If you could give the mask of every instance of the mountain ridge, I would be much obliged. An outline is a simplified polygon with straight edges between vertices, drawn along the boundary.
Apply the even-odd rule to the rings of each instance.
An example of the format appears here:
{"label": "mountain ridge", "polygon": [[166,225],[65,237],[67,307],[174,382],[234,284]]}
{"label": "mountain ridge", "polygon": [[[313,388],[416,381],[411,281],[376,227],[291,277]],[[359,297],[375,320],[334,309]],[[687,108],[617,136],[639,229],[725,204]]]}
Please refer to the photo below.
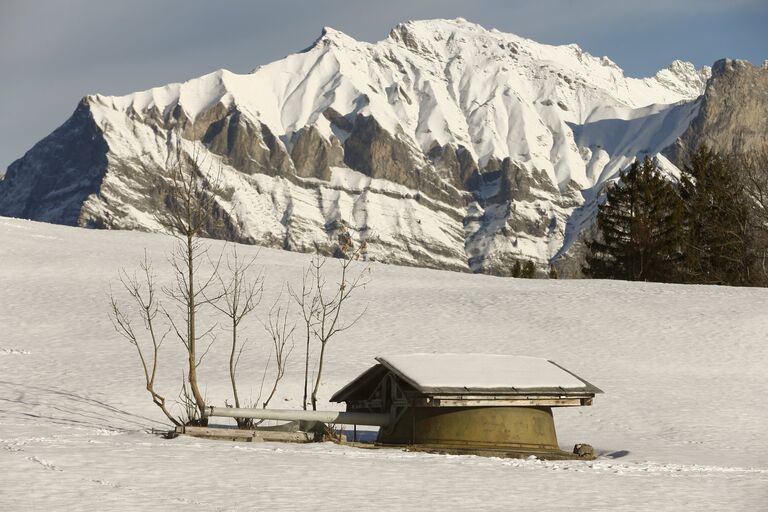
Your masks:
{"label": "mountain ridge", "polygon": [[[9,167],[9,175],[0,184],[0,214],[94,227],[159,230],[153,216],[163,204],[153,193],[147,173],[161,175],[168,132],[179,127],[186,151],[201,151],[223,169],[228,196],[219,199],[227,214],[226,228],[208,235],[296,250],[330,252],[336,232],[343,224],[357,241],[367,240],[372,258],[395,263],[505,274],[518,259],[533,259],[542,267],[566,253],[592,215],[598,190],[635,157],[657,156],[672,173],[675,166],[659,153],[676,140],[695,116],[711,70],[679,61],[645,79],[628,78],[611,59],[591,56],[576,45],[549,46],[457,19],[408,22],[397,25],[383,41],[366,44],[328,27],[309,48],[241,75],[221,69],[194,79],[121,96],[86,95],[70,120]],[[652,126],[663,126],[663,136],[637,139]]]}

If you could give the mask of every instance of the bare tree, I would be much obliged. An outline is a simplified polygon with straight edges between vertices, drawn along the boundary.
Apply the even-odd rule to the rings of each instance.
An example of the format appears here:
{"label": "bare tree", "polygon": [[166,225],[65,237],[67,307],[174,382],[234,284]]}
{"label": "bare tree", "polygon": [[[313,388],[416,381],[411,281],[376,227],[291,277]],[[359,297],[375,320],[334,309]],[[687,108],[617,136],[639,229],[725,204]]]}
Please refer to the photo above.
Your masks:
{"label": "bare tree", "polygon": [[248,276],[249,271],[256,259],[255,257],[245,262],[239,259],[236,249],[233,249],[231,257],[227,258],[227,267],[230,278],[225,281],[220,272],[216,273],[222,288],[221,300],[211,302],[214,307],[227,316],[232,336],[229,363],[229,371],[235,404],[235,407],[240,407],[236,381],[236,372],[240,357],[247,342],[247,338],[241,343],[238,339],[238,328],[243,319],[255,310],[260,302],[263,291],[264,274],[259,272],[251,281]]}
{"label": "bare tree", "polygon": [[319,312],[319,296],[314,293],[312,267],[310,265],[305,271],[302,277],[302,284],[300,292],[294,289],[289,285],[288,290],[290,295],[299,307],[301,314],[303,330],[305,337],[305,348],[303,394],[302,408],[306,411],[308,404],[308,394],[310,351],[311,340],[317,320]]}
{"label": "bare tree", "polygon": [[176,418],[171,414],[166,405],[166,398],[156,391],[155,387],[158,365],[159,352],[168,331],[158,337],[155,320],[159,312],[159,305],[156,294],[155,275],[145,251],[144,257],[139,266],[142,275],[140,279],[136,274],[130,275],[122,268],[119,272],[119,280],[139,309],[145,330],[148,334],[151,345],[148,349],[143,346],[147,342],[141,342],[133,328],[130,318],[120,307],[114,295],[110,292],[111,312],[111,320],[116,331],[135,347],[144,373],[146,388],[154,402],[174,425],[179,426],[184,422],[186,418]]}
{"label": "bare tree", "polygon": [[[282,291],[271,308],[267,317],[267,321],[264,326],[272,341],[272,354],[274,358],[275,366],[275,373],[273,383],[270,391],[267,397],[262,403],[262,407],[266,408],[275,394],[279,384],[285,374],[288,359],[294,348],[293,335],[297,324],[288,322],[290,306],[290,302],[286,300],[285,304],[281,304],[282,300]],[[262,386],[267,372],[267,367],[262,380]]]}
{"label": "bare tree", "polygon": [[[248,340],[240,341],[238,337],[238,329],[242,321],[253,312],[260,302],[263,292],[264,275],[260,271],[253,279],[248,276],[257,257],[244,261],[238,256],[237,249],[233,248],[226,261],[227,276],[224,276],[219,265],[211,262],[216,270],[215,274],[221,288],[219,296],[209,300],[211,305],[226,316],[231,333],[231,342],[229,362],[229,374],[234,400],[234,406],[240,409],[241,403],[237,386],[237,367]],[[246,428],[251,422],[245,418],[235,418],[240,428]]]}
{"label": "bare tree", "polygon": [[[168,134],[165,170],[167,177],[160,184],[165,199],[166,213],[158,215],[158,219],[179,241],[170,258],[175,276],[174,285],[165,289],[166,293],[178,306],[185,318],[181,328],[166,311],[175,333],[186,348],[188,369],[185,375],[202,423],[205,401],[198,383],[198,369],[214,340],[211,329],[201,333],[197,323],[197,316],[201,307],[212,302],[211,298],[206,296],[206,292],[216,276],[216,268],[206,277],[199,277],[200,263],[207,254],[208,246],[202,242],[201,238],[215,221],[217,212],[216,193],[221,174],[219,169],[215,176],[211,177],[206,160],[202,156],[196,144],[190,154],[183,150],[180,133],[172,131]],[[206,350],[199,351],[199,343],[205,338],[211,338]]]}
{"label": "bare tree", "polygon": [[360,255],[356,252],[351,252],[348,258],[339,259],[340,273],[340,280],[336,283],[329,285],[326,277],[325,266],[328,260],[319,256],[315,256],[310,263],[308,271],[312,281],[312,288],[310,304],[314,303],[314,320],[311,327],[313,335],[320,346],[311,398],[312,409],[316,411],[317,403],[317,397],[323,374],[327,345],[334,336],[352,327],[364,315],[365,309],[350,321],[344,321],[342,313],[353,294],[369,282],[370,267],[365,267],[354,275],[350,277],[351,265]]}
{"label": "bare tree", "polygon": [[[367,282],[366,275],[370,272],[367,266],[353,280],[348,280],[348,271],[352,261],[362,259],[367,262],[368,244],[363,240],[356,250],[353,241],[346,225],[342,224],[337,231],[337,243],[334,252],[341,260],[341,281],[331,297],[327,289],[323,268],[327,260],[316,255],[302,276],[301,291],[288,286],[289,293],[300,310],[305,341],[304,368],[303,409],[306,410],[311,399],[313,409],[316,409],[316,397],[322,375],[326,343],[336,334],[352,326],[359,318],[345,325],[338,323],[343,305],[347,298],[356,288],[364,286]],[[320,343],[320,352],[318,361],[317,372],[314,376],[312,396],[309,397],[310,356],[312,339],[317,339]]]}

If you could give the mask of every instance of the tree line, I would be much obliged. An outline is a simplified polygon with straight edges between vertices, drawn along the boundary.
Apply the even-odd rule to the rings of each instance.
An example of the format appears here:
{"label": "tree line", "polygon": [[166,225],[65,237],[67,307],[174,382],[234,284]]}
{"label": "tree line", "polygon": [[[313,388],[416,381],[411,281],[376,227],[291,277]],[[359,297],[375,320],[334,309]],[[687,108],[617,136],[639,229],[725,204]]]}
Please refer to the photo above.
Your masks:
{"label": "tree line", "polygon": [[610,185],[606,192],[605,200],[598,208],[596,232],[586,243],[587,253],[583,272],[587,277],[639,281],[710,284],[741,286],[766,286],[768,280],[768,150],[737,156],[717,154],[704,146],[689,156],[687,163],[681,167],[679,177],[665,175],[656,162],[646,157],[642,162],[636,161],[622,174],[620,182]]}
{"label": "tree line", "polygon": [[[295,346],[294,335],[302,336],[304,382],[302,407],[316,409],[330,342],[340,333],[354,326],[364,312],[349,312],[349,306],[370,280],[370,268],[356,261],[366,260],[367,246],[363,241],[357,248],[344,225],[337,232],[336,271],[324,256],[316,254],[302,273],[300,288],[284,282],[273,304],[260,313],[257,309],[263,296],[266,275],[256,268],[256,259],[239,256],[235,245],[225,245],[220,254],[213,254],[206,237],[222,222],[217,199],[221,194],[222,172],[200,155],[199,148],[188,142],[187,149],[178,130],[167,138],[165,159],[158,173],[144,167],[145,175],[156,177],[155,188],[163,199],[164,208],[156,216],[157,222],[176,238],[176,245],[168,256],[172,277],[169,283],[161,283],[146,252],[135,271],[119,270],[119,283],[123,293],[110,293],[110,317],[117,332],[134,347],[144,379],[145,388],[153,402],[173,425],[207,425],[205,412],[208,402],[199,373],[206,357],[225,337],[227,362],[220,375],[227,378],[233,402],[225,401],[226,406],[239,408],[268,407],[286,373],[288,362]],[[258,318],[263,328],[261,335],[270,347],[270,356],[263,363],[258,396],[244,396],[239,387],[241,357],[253,341],[254,332],[244,333],[244,320]],[[159,374],[169,366],[181,369],[180,389],[175,400],[161,387]],[[182,359],[166,362],[162,344],[168,338],[175,339],[183,348]],[[234,418],[240,428],[253,428],[255,420],[248,418]],[[258,377],[259,370],[251,368],[245,371],[251,378]]]}

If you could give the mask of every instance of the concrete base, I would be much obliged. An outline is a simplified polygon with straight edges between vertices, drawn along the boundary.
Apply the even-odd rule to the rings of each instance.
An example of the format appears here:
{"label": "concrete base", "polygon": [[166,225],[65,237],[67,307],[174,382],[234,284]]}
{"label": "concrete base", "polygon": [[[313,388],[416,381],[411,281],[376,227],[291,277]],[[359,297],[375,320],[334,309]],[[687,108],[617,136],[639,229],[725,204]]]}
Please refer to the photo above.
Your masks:
{"label": "concrete base", "polygon": [[308,432],[286,432],[271,430],[258,430],[254,429],[250,430],[222,427],[177,426],[174,434],[209,439],[250,442],[279,442],[308,443],[315,440],[315,434]]}

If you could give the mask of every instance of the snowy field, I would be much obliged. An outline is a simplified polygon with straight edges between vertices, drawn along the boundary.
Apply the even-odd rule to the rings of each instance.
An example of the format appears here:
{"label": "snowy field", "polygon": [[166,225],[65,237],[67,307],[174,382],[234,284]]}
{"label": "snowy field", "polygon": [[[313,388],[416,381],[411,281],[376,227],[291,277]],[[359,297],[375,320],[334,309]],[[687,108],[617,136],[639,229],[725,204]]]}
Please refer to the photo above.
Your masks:
{"label": "snowy field", "polygon": [[[201,510],[689,510],[768,510],[768,290],[590,281],[519,280],[381,265],[372,266],[372,280],[359,304],[369,309],[358,325],[332,342],[320,408],[332,393],[372,364],[375,355],[414,352],[478,352],[549,357],[604,390],[592,407],[555,410],[561,447],[570,450],[575,442],[590,442],[600,454],[596,461],[551,462],[421,454],[392,450],[363,450],[326,443],[309,445],[227,443],[183,438],[165,440],[151,432],[164,427],[161,416],[146,395],[133,348],[116,336],[108,317],[107,290],[119,266],[132,268],[146,247],[164,281],[169,277],[165,255],[173,241],[161,235],[85,230],[0,218],[0,510],[180,510],[191,506]],[[282,279],[296,281],[308,259],[306,255],[261,249],[259,259],[268,274],[264,308],[277,296]],[[221,406],[227,395],[225,341],[205,360],[202,376],[210,402]],[[267,342],[257,322],[247,328],[256,345],[243,363],[244,388],[257,396]],[[297,345],[287,379],[273,407],[300,407],[301,356]],[[159,387],[175,396],[181,371],[178,342],[168,339]],[[241,251],[254,255],[259,249],[249,246]]]}

